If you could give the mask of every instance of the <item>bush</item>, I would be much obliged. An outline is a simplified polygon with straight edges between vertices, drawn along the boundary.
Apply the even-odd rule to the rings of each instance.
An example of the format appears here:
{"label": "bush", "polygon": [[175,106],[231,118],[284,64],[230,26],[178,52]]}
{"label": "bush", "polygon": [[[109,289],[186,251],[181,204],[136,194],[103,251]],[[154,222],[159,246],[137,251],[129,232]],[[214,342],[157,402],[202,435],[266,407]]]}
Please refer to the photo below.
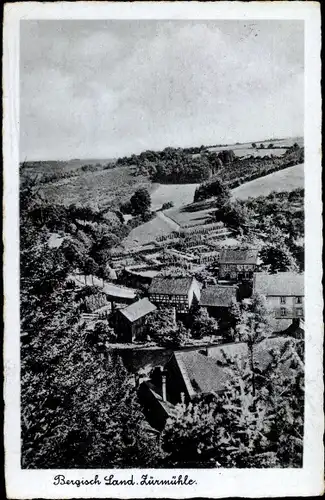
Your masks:
{"label": "bush", "polygon": [[175,204],[171,201],[170,201],[163,203],[163,204],[161,208],[161,210],[166,210],[173,207],[174,205]]}

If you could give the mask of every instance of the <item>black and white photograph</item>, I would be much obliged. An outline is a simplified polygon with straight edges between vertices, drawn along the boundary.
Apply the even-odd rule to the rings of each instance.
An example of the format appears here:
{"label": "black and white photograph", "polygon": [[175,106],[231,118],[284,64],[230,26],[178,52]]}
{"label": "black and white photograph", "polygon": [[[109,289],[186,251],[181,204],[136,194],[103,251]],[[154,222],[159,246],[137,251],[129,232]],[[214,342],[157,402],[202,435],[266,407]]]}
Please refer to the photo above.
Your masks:
{"label": "black and white photograph", "polygon": [[[19,466],[22,472],[52,470],[51,488],[56,485],[58,498],[68,484],[75,497],[85,485],[105,484],[107,497],[116,495],[108,486],[174,487],[183,486],[190,498],[201,473],[214,475],[226,470],[303,470],[306,463],[306,356],[308,341],[321,350],[321,266],[307,260],[308,235],[314,220],[317,239],[321,210],[312,213],[305,194],[309,174],[309,196],[319,199],[320,158],[308,162],[306,130],[306,30],[304,18],[224,18],[80,18],[21,18],[19,20],[19,77],[17,196],[17,330],[6,334],[17,338],[19,371]],[[314,259],[321,256],[321,240],[313,239]],[[321,494],[321,462],[315,464]]]}

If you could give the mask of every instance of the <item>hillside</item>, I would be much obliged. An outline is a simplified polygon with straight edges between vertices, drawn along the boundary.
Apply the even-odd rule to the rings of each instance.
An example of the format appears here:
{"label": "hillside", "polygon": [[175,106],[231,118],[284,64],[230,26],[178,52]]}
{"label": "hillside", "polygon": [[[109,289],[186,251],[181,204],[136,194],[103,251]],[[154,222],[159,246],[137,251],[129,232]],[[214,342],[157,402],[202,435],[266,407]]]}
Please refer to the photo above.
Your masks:
{"label": "hillside", "polygon": [[[152,210],[158,210],[163,203],[171,201],[175,208],[189,204],[193,199],[193,194],[198,183],[209,180],[215,176],[220,177],[232,189],[249,181],[303,162],[303,138],[298,138],[273,140],[271,149],[269,141],[263,141],[255,147],[248,143],[214,147],[206,146],[187,148],[166,148],[161,152],[149,151],[116,160],[94,160],[44,161],[24,162],[20,167],[21,179],[37,176],[43,197],[47,202],[68,205],[72,203],[88,204],[90,202],[98,206],[101,211],[119,208],[120,204],[129,199],[136,189],[145,186],[152,194]],[[296,149],[292,146],[296,142]]]}
{"label": "hillside", "polygon": [[298,188],[304,188],[304,164],[299,164],[270,174],[251,181],[247,182],[232,190],[232,196],[237,199],[244,200],[250,197],[266,196],[273,191],[279,192],[284,191],[290,192]]}
{"label": "hillside", "polygon": [[79,172],[78,175],[70,176],[54,182],[41,183],[41,191],[45,200],[51,203],[58,203],[66,205],[73,203],[87,204],[90,202],[96,204],[102,210],[110,208],[118,209],[120,204],[128,199],[133,194],[135,190],[141,187],[145,187],[151,190],[155,187],[146,176],[134,176],[134,169],[128,167],[105,169],[102,168],[97,171]]}

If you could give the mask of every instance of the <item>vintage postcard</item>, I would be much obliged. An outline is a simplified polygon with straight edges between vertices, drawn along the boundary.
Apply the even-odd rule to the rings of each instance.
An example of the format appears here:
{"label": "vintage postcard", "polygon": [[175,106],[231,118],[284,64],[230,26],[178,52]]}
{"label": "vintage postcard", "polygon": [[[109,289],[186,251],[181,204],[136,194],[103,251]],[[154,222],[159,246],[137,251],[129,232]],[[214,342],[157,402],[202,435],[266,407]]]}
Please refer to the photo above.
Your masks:
{"label": "vintage postcard", "polygon": [[5,6],[3,71],[4,136],[5,430],[5,469],[7,496],[12,499],[115,498],[177,498],[274,497],[319,495],[323,494],[323,382],[321,171],[320,11],[318,2],[49,2],[19,2]]}

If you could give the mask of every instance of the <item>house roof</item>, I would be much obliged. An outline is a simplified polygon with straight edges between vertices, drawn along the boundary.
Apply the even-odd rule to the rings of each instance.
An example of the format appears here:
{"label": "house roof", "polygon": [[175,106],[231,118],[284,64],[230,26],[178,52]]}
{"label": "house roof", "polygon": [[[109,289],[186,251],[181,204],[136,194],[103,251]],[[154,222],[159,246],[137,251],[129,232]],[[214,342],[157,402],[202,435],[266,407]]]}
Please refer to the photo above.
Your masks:
{"label": "house roof", "polygon": [[[260,342],[255,344],[253,348],[255,364],[262,370],[264,370],[272,360],[271,350],[282,348],[285,344],[294,344],[295,340],[288,336],[279,336],[266,338]],[[210,359],[217,363],[224,362],[224,353],[227,358],[234,359],[236,358],[240,363],[245,362],[249,356],[249,352],[247,344],[243,342],[232,342],[234,343],[224,344],[215,347],[209,348],[209,357],[206,359]],[[282,369],[287,372],[289,366],[283,366]],[[219,369],[227,371],[220,366]]]}
{"label": "house roof", "polygon": [[198,393],[203,393],[218,392],[226,388],[227,376],[224,369],[219,367],[214,360],[196,351],[184,351],[182,352],[174,352],[174,356],[181,373],[189,395],[190,397]]}
{"label": "house roof", "polygon": [[[211,393],[223,391],[227,388],[227,384],[231,379],[231,373],[225,363],[224,353],[229,359],[237,359],[239,363],[239,367],[243,368],[244,364],[249,358],[249,352],[247,344],[243,342],[233,342],[235,343],[225,344],[209,349],[209,355],[207,356],[197,351],[178,351],[173,354],[179,368],[189,396],[192,397],[199,393]],[[254,346],[254,357],[256,366],[263,370],[273,361],[272,350],[294,345],[295,340],[287,336],[282,337],[271,337],[264,340]],[[285,375],[291,370],[290,363],[284,357],[281,369]]]}
{"label": "house roof", "polygon": [[[228,369],[224,364],[227,359],[233,360],[237,360],[239,368],[242,370],[249,358],[249,352],[248,345],[243,342],[232,342],[234,343],[224,344],[210,348],[208,357],[205,356],[206,362],[211,361],[215,363],[222,375],[220,387],[226,384],[226,381],[230,380],[231,374]],[[272,351],[283,348],[286,345],[290,347],[294,345],[295,341],[291,336],[287,335],[270,337],[254,345],[253,349],[255,366],[264,371],[273,360]],[[290,362],[285,360],[285,357],[280,368],[284,375],[290,371]],[[223,389],[214,389],[215,393]]]}
{"label": "house roof", "polygon": [[149,278],[153,278],[157,276],[157,275],[160,271],[153,269],[149,269],[143,266],[141,267],[134,268],[130,267],[126,267],[125,270],[126,272],[135,276],[145,277]]}
{"label": "house roof", "polygon": [[132,323],[142,317],[156,310],[156,306],[150,302],[147,298],[145,298],[138,301],[123,309],[119,309],[120,313],[126,317]]}
{"label": "house roof", "polygon": [[212,285],[214,286],[209,286],[205,288],[201,291],[200,305],[207,307],[228,307],[231,305],[232,301],[236,299],[236,288],[232,286],[228,286]]}
{"label": "house roof", "polygon": [[194,279],[190,277],[181,278],[165,277],[154,277],[149,288],[149,294],[159,294],[178,295],[182,295],[187,294]]}
{"label": "house roof", "polygon": [[257,264],[258,260],[258,255],[259,251],[256,249],[230,249],[228,248],[221,251],[219,260],[220,264],[229,264],[233,263],[240,264]]}
{"label": "house roof", "polygon": [[167,415],[168,416],[175,415],[176,413],[174,405],[168,401],[163,400],[161,387],[159,387],[153,384],[150,380],[145,380],[147,381],[142,382],[141,386],[144,387],[144,385],[147,389],[160,405],[163,410]]}
{"label": "house roof", "polygon": [[289,272],[280,272],[276,274],[256,273],[254,277],[254,291],[257,293],[268,296],[304,296],[304,273],[301,274]]}

